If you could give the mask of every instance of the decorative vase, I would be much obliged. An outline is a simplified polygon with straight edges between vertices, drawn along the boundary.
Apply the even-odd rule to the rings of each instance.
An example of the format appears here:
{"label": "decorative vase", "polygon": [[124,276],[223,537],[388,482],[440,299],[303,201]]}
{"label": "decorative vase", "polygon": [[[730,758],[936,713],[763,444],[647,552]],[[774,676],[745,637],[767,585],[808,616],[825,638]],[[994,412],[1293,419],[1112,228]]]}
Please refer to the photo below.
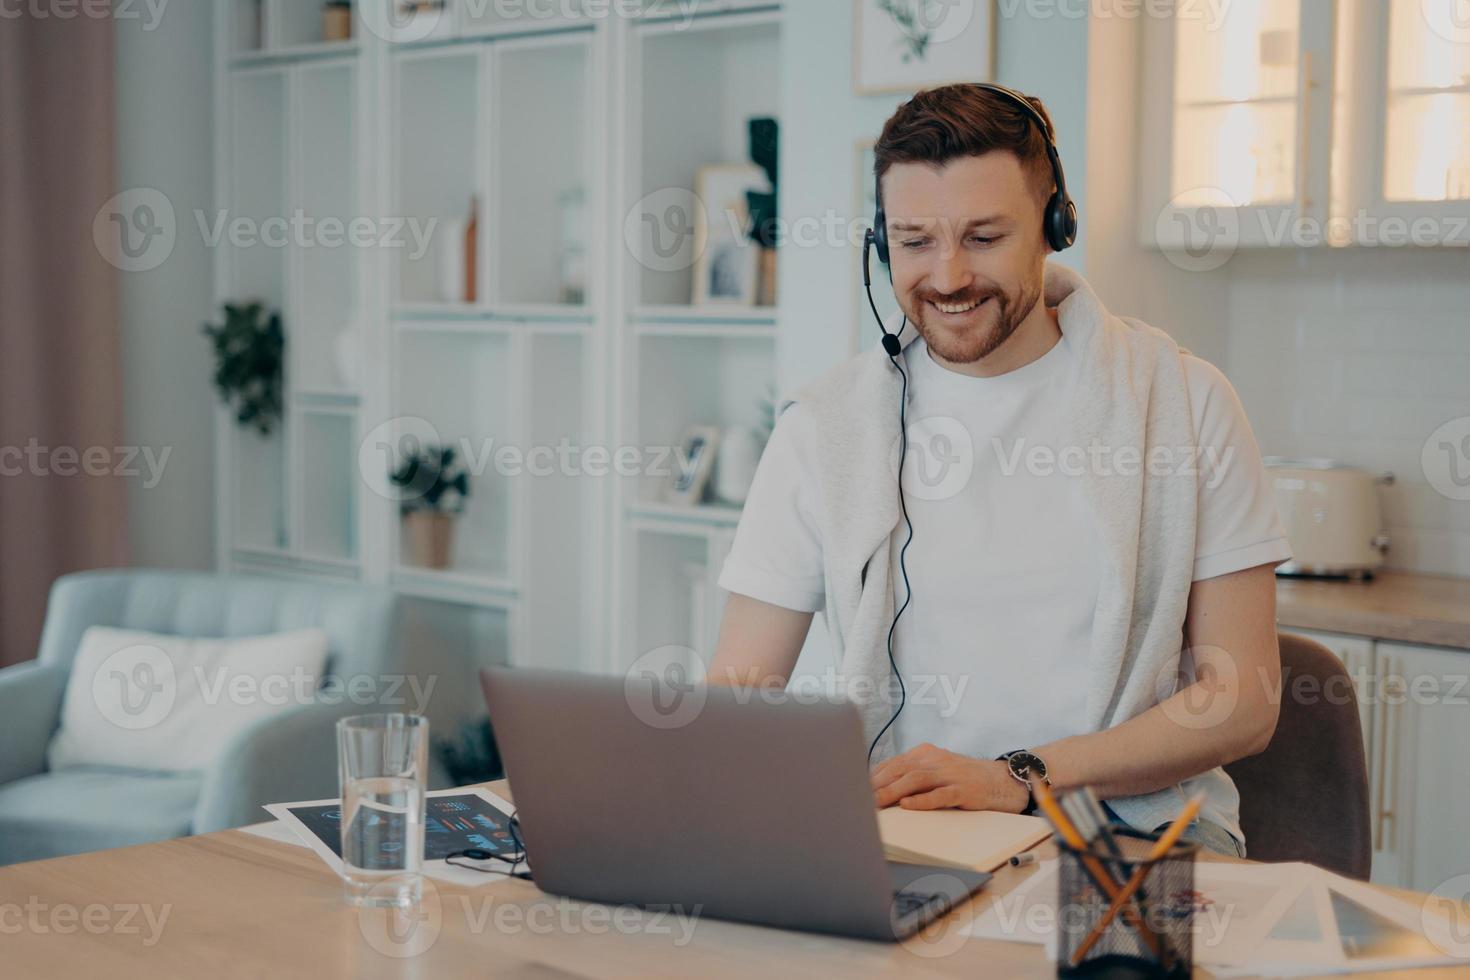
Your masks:
{"label": "decorative vase", "polygon": [[410,551],[415,566],[431,569],[447,569],[451,563],[454,514],[443,511],[417,510],[406,513],[403,518],[409,535]]}
{"label": "decorative vase", "polygon": [[764,247],[760,249],[757,305],[766,306],[776,306],[777,286],[777,249]]}
{"label": "decorative vase", "polygon": [[322,13],[322,39],[327,42],[344,41],[351,39],[352,27],[352,11],[349,4],[330,3],[324,6]]}
{"label": "decorative vase", "polygon": [[472,195],[467,225],[465,229],[463,245],[464,253],[464,292],[463,301],[471,304],[477,302],[478,236],[478,198]]}
{"label": "decorative vase", "polygon": [[717,497],[730,503],[744,504],[754,478],[761,451],[760,438],[754,430],[745,426],[733,426],[726,429],[721,437],[716,459],[714,478],[714,492]]}

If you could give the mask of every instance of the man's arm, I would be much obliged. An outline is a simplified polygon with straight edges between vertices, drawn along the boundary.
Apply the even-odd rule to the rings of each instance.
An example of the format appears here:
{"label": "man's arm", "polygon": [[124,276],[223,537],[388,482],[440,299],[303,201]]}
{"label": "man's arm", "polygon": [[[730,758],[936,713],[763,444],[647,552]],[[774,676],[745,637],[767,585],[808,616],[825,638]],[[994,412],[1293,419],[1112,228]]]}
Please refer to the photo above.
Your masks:
{"label": "man's arm", "polygon": [[732,592],[725,606],[715,656],[708,673],[709,683],[751,687],[784,687],[793,671],[811,624],[813,613],[796,611]]}
{"label": "man's arm", "polygon": [[[1266,748],[1274,732],[1279,708],[1280,664],[1276,630],[1274,565],[1266,564],[1196,582],[1191,589],[1185,628],[1186,643],[1196,662],[1196,681],[1149,710],[1113,728],[1029,748],[1046,763],[1050,781],[1059,790],[1088,784],[1103,798],[1149,793]],[[877,806],[899,802],[909,808],[1024,809],[1028,792],[998,761],[974,759],[925,745],[890,760],[873,773]]]}

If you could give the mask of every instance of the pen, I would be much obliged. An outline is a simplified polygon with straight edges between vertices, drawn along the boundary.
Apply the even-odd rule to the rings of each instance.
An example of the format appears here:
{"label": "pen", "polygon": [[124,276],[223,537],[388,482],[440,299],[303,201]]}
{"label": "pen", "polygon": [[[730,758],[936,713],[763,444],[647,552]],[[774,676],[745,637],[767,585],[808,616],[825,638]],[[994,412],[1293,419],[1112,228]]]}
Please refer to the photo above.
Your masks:
{"label": "pen", "polygon": [[1014,855],[1009,860],[1009,864],[1014,867],[1030,865],[1036,861],[1036,856],[1034,852],[1026,852]]}

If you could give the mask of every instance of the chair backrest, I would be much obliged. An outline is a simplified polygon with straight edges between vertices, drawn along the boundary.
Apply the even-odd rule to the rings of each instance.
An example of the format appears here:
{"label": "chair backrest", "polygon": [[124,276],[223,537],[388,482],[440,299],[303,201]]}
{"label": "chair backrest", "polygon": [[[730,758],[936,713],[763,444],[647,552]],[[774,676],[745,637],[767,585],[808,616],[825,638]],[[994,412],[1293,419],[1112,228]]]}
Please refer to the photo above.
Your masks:
{"label": "chair backrest", "polygon": [[1371,851],[1368,777],[1357,701],[1350,677],[1338,658],[1323,645],[1302,636],[1286,633],[1279,635],[1282,673],[1282,687],[1278,725],[1265,751],[1225,766],[1241,796],[1241,823],[1250,859],[1266,861],[1306,861],[1359,880],[1368,880],[1371,867]]}
{"label": "chair backrest", "polygon": [[38,657],[41,662],[71,665],[83,632],[93,624],[173,635],[205,637],[243,637],[310,627],[324,628],[329,638],[328,671],[340,677],[385,675],[403,672],[396,635],[396,597],[390,590],[351,583],[324,583],[200,572],[121,569],[76,573],[59,578],[51,589]]}

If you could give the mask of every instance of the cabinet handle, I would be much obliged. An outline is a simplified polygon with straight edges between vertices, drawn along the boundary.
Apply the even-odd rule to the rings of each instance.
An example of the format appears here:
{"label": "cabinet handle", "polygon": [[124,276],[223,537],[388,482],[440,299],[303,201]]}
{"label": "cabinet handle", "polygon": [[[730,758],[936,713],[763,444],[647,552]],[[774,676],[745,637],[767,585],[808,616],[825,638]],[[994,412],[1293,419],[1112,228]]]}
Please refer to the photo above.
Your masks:
{"label": "cabinet handle", "polygon": [[1300,87],[1298,105],[1299,150],[1297,180],[1297,208],[1299,217],[1305,217],[1310,203],[1308,196],[1308,181],[1311,137],[1312,71],[1312,52],[1303,50],[1301,57]]}
{"label": "cabinet handle", "polygon": [[1389,670],[1389,658],[1385,655],[1379,676],[1377,715],[1375,722],[1375,739],[1377,751],[1377,759],[1375,770],[1377,779],[1374,822],[1374,849],[1380,852],[1383,848],[1383,831],[1385,805],[1384,794],[1386,779],[1385,765],[1387,732],[1386,727],[1387,693]]}
{"label": "cabinet handle", "polygon": [[[1381,822],[1392,826],[1392,831],[1385,835],[1390,848],[1396,848],[1397,832],[1397,821],[1393,807],[1397,805],[1399,788],[1397,757],[1399,745],[1399,721],[1401,713],[1398,705],[1385,704],[1387,735],[1393,739],[1393,754],[1388,765],[1392,776],[1392,785],[1388,795],[1388,800],[1391,806],[1381,809]],[[1391,661],[1393,673],[1397,674],[1400,665],[1396,658]],[[1405,696],[1407,688],[1405,684]]]}

